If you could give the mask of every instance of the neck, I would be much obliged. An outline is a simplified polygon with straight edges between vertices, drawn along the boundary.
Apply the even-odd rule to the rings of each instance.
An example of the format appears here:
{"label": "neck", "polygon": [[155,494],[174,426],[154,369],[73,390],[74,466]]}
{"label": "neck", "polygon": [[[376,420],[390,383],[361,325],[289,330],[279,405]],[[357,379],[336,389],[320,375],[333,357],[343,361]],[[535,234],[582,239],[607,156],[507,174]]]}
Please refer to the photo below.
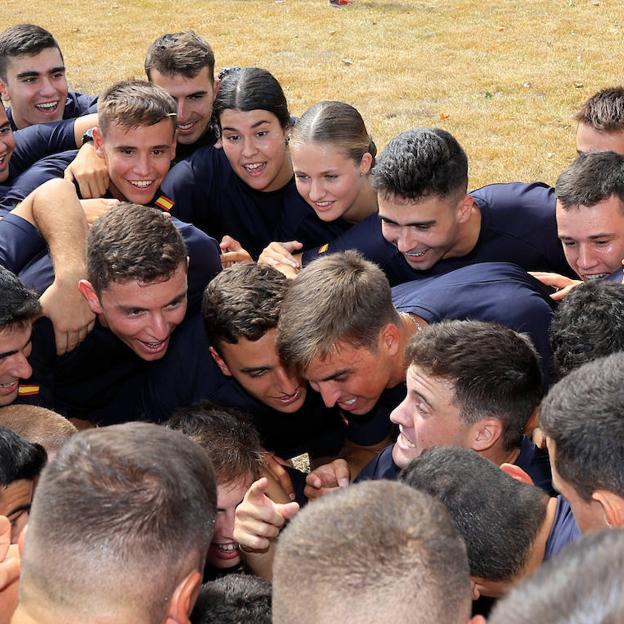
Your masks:
{"label": "neck", "polygon": [[549,497],[547,504],[545,520],[539,530],[535,540],[526,566],[523,571],[523,575],[528,576],[538,569],[542,565],[545,554],[546,544],[554,523],[557,504],[557,498]]}
{"label": "neck", "polygon": [[404,355],[406,350],[407,343],[413,335],[429,324],[420,317],[416,315],[405,313],[399,313],[400,320],[399,327],[400,334],[398,352],[396,363],[391,372],[389,382],[386,388],[392,388],[405,381],[406,373],[409,363]]}
{"label": "neck", "polygon": [[377,203],[377,193],[371,186],[367,175],[366,175],[359,193],[355,201],[352,205],[342,216],[344,220],[350,223],[357,223],[363,220],[372,214],[376,213],[378,208]]}
{"label": "neck", "polygon": [[464,222],[459,225],[459,232],[456,242],[448,253],[443,258],[458,257],[462,257],[470,253],[476,246],[481,230],[481,214],[480,210],[473,201],[469,218]]}
{"label": "neck", "polygon": [[480,452],[480,455],[500,466],[505,463],[513,464],[521,453],[519,448],[512,449],[511,451],[505,450],[500,447],[499,440],[491,447],[484,451]]}

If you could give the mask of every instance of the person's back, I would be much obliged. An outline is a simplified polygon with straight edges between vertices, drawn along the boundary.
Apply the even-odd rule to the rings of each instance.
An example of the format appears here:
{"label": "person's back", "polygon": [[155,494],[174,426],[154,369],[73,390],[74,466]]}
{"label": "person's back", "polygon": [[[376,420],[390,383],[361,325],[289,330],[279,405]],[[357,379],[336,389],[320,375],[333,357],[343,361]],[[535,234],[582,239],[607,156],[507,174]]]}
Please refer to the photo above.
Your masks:
{"label": "person's back", "polygon": [[208,457],[203,450],[180,433],[144,423],[132,423],[103,429],[84,431],[72,438],[41,477],[23,549],[20,598],[12,623],[80,624],[110,622],[121,624],[158,624],[164,621],[187,622],[201,581],[201,574],[216,515],[216,499],[214,475]]}

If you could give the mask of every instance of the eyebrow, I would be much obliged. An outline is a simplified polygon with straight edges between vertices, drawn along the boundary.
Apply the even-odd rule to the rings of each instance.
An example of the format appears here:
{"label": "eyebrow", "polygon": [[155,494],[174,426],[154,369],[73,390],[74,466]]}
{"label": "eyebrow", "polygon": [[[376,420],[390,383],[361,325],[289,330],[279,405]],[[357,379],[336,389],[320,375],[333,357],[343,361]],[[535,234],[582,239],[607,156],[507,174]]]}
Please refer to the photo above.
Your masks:
{"label": "eyebrow", "polygon": [[[182,300],[186,298],[187,294],[187,290],[179,294],[166,303],[161,307],[166,307],[174,303]],[[146,311],[148,308],[143,308],[139,306],[133,306],[117,305],[117,309],[124,311],[136,310],[139,311]]]}
{"label": "eyebrow", "polygon": [[[19,79],[31,77],[35,77],[39,76],[43,73],[32,70],[19,73],[16,77]],[[51,69],[46,73],[51,74],[61,72],[65,72],[67,69],[63,66],[59,66]]]}
{"label": "eyebrow", "polygon": [[[118,145],[113,148],[116,150],[135,150],[139,148],[135,145]],[[165,149],[170,147],[170,144],[159,144],[161,145],[157,145],[151,146],[149,148],[150,150],[157,149]]]}
{"label": "eyebrow", "polygon": [[6,128],[10,128],[10,124],[7,119],[7,121],[5,122],[0,124],[0,130],[2,130]]}
{"label": "eyebrow", "polygon": [[22,347],[17,349],[5,352],[0,352],[0,360],[15,354],[23,350],[31,343],[32,338],[30,335],[28,339],[24,344]]}
{"label": "eyebrow", "polygon": [[335,378],[345,374],[351,372],[351,368],[344,368],[333,372],[333,373],[319,380],[319,381],[324,382],[334,380]]}
{"label": "eyebrow", "polygon": [[[264,124],[269,124],[269,120],[261,120],[254,123],[251,127],[251,129],[254,129]],[[235,128],[226,126],[225,126],[221,129],[224,131],[239,132],[239,130]]]}
{"label": "eyebrow", "polygon": [[[612,233],[599,233],[586,237],[590,240],[592,240],[600,238],[610,238],[614,236],[616,234]],[[578,240],[573,238],[574,237],[567,235],[563,234],[559,236],[558,235],[559,240]]]}
{"label": "eyebrow", "polygon": [[437,221],[435,219],[431,220],[407,223],[403,225],[385,216],[380,213],[379,217],[384,221],[391,224],[403,227],[422,226],[430,226],[436,224]]}
{"label": "eyebrow", "polygon": [[257,366],[255,367],[245,367],[240,369],[241,372],[246,373],[251,373],[266,370],[271,370],[272,366]]}
{"label": "eyebrow", "polygon": [[205,95],[209,92],[205,90],[199,90],[191,93],[186,96],[187,97],[191,97],[201,95]]}

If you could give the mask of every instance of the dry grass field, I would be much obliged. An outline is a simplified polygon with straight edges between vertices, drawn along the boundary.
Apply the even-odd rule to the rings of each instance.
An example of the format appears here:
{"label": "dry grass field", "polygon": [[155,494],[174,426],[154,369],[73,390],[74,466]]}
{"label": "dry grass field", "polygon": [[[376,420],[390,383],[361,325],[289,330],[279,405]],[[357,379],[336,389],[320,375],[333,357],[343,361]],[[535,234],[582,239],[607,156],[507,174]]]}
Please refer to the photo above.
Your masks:
{"label": "dry grass field", "polygon": [[117,79],[143,76],[142,63],[147,44],[159,34],[191,28],[208,39],[216,52],[218,68],[228,65],[259,66],[269,69],[284,85],[294,114],[299,114],[318,99],[340,99],[355,105],[362,113],[380,149],[397,132],[415,126],[438,126],[453,132],[471,157],[471,187],[497,181],[540,179],[552,183],[574,154],[574,112],[588,96],[600,88],[624,82],[624,3],[620,0],[393,0],[357,0],[343,8],[332,8],[326,0],[88,0],[0,0],[0,28],[29,20],[52,30],[64,50],[69,79],[75,89],[93,93]]}

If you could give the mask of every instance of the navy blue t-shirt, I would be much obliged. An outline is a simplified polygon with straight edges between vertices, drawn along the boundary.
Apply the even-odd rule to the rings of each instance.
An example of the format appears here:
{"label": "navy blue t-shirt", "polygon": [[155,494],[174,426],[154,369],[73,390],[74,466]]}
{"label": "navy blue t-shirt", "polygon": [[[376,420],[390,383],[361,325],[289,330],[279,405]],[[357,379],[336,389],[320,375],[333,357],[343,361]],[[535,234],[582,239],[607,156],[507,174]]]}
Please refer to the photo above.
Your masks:
{"label": "navy blue t-shirt", "polygon": [[581,536],[581,532],[577,524],[568,501],[561,496],[557,496],[557,503],[554,521],[549,535],[546,542],[544,561],[548,560],[560,553],[568,544],[578,540]]}
{"label": "navy blue t-shirt", "polygon": [[[97,96],[90,96],[76,92],[69,91],[63,114],[63,120],[68,120],[88,114],[97,112]],[[6,107],[5,111],[11,127],[14,131],[18,130],[13,118],[11,107]]]}
{"label": "navy blue t-shirt", "polygon": [[430,269],[425,271],[412,269],[397,248],[383,238],[381,231],[381,222],[378,215],[371,215],[335,240],[328,239],[323,247],[303,254],[304,265],[322,254],[356,248],[368,259],[376,263],[383,269],[392,285],[442,274],[469,264],[488,262],[510,262],[518,265],[528,271],[550,271],[574,277],[574,273],[566,262],[557,234],[555,211],[556,198],[553,188],[540,183],[510,183],[488,185],[470,193],[481,212],[481,228],[477,242],[472,251],[462,257],[441,260]]}
{"label": "navy blue t-shirt", "polygon": [[552,357],[548,336],[548,331],[555,304],[549,296],[545,287],[520,267],[507,263],[484,263],[466,266],[446,274],[426,279],[415,280],[392,288],[393,302],[398,311],[419,316],[431,324],[449,319],[464,320],[468,319],[495,322],[530,336],[541,358],[545,381],[548,385],[552,378]]}
{"label": "navy blue t-shirt", "polygon": [[392,456],[392,451],[395,444],[391,444],[381,451],[377,456],[367,463],[354,480],[354,483],[370,480],[378,480],[382,479],[389,480],[396,480],[401,470],[394,462]]}
{"label": "navy blue t-shirt", "polygon": [[212,147],[199,148],[189,159],[178,163],[167,175],[161,187],[162,194],[174,203],[171,213],[181,219],[194,224],[219,240],[226,234],[236,239],[255,259],[271,241],[299,240],[308,249],[340,234],[348,228],[348,224],[342,220],[332,223],[325,223],[318,218],[312,209],[297,192],[294,179],[281,189],[270,192],[263,192],[252,189],[239,178],[232,168],[223,150]]}

